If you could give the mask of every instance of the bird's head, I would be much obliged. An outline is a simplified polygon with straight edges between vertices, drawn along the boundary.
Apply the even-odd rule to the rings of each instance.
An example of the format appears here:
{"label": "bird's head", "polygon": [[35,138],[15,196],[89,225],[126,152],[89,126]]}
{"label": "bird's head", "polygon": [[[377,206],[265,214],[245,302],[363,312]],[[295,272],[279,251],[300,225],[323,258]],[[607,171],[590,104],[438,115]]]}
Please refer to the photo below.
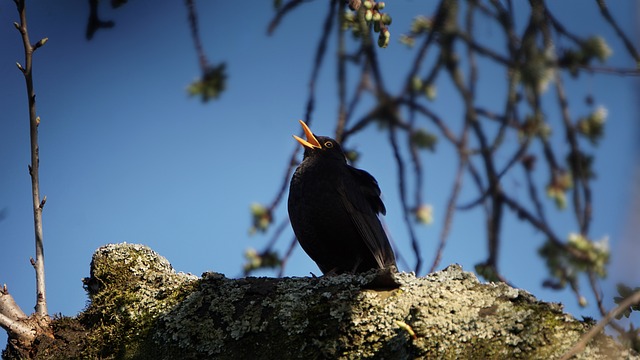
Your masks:
{"label": "bird's head", "polygon": [[341,160],[341,162],[346,163],[346,159],[343,151],[339,143],[334,139],[324,136],[315,136],[307,125],[301,120],[299,120],[306,136],[306,140],[294,135],[293,136],[304,148],[304,159],[311,158],[320,158]]}

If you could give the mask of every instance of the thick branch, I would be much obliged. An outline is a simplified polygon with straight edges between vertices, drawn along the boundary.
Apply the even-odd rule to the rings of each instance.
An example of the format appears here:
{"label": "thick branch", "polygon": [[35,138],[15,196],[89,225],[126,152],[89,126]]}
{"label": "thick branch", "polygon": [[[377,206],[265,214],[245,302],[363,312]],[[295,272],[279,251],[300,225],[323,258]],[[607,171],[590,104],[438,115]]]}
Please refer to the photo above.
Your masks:
{"label": "thick branch", "polygon": [[[147,247],[131,244],[107,245],[97,250],[92,259],[91,278],[85,279],[85,284],[101,284],[90,294],[91,302],[80,318],[100,318],[88,328],[81,328],[83,340],[71,344],[57,338],[52,345],[38,349],[38,355],[49,351],[63,359],[65,354],[81,353],[87,358],[119,358],[130,349],[138,349],[137,357],[160,359],[191,358],[240,359],[348,358],[423,359],[510,359],[519,354],[528,359],[558,359],[587,331],[587,325],[562,312],[561,306],[541,302],[525,291],[512,288],[504,284],[483,284],[456,265],[419,279],[413,274],[402,273],[395,275],[402,288],[390,291],[378,291],[366,289],[375,273],[301,278],[259,278],[229,279],[218,273],[206,273],[199,279],[191,275],[176,273],[167,260]],[[605,336],[589,345],[589,359],[624,358],[624,350],[612,339]],[[65,348],[74,347],[66,353],[54,353]]]}
{"label": "thick branch", "polygon": [[12,319],[5,315],[0,313],[0,327],[1,327],[14,337],[24,342],[29,342],[33,341],[36,337],[36,332],[33,327],[30,326],[23,322]]}
{"label": "thick branch", "polygon": [[23,320],[27,318],[26,314],[22,310],[17,304],[12,296],[8,292],[5,285],[3,289],[0,292],[0,314],[4,315],[13,320]]}
{"label": "thick branch", "polygon": [[6,330],[11,337],[21,340],[23,342],[30,342],[34,340],[36,336],[36,332],[33,327],[26,322],[27,316],[17,304],[14,299],[9,293],[5,285],[0,290],[0,327]]}

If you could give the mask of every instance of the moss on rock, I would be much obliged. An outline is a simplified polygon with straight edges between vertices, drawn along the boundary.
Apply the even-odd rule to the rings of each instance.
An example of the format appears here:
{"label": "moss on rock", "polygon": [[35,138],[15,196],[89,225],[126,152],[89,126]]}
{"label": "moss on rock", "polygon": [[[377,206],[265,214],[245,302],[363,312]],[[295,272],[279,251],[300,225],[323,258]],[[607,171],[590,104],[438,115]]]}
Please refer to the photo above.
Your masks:
{"label": "moss on rock", "polygon": [[[229,279],[219,273],[206,273],[200,278],[188,274],[176,273],[166,259],[142,245],[120,244],[101,247],[94,255],[91,265],[91,276],[84,281],[90,300],[87,309],[75,318],[59,318],[54,321],[55,340],[42,343],[37,355],[41,358],[166,359],[242,359],[360,359],[365,358],[410,359],[423,358],[544,359],[557,358],[570,348],[591,325],[577,320],[562,311],[561,305],[541,302],[525,291],[512,288],[504,284],[481,284],[475,276],[455,265],[421,278],[405,273],[395,275],[401,288],[389,291],[365,290],[375,274],[327,276],[318,278],[257,278]],[[609,337],[602,335],[590,343],[578,359],[640,359],[637,355],[626,350]]]}
{"label": "moss on rock", "polygon": [[94,253],[91,264],[90,277],[83,280],[90,299],[89,305],[77,320],[88,329],[86,345],[82,352],[82,358],[136,358],[144,346],[149,335],[149,331],[157,318],[170,311],[177,303],[181,301],[197,287],[198,280],[197,276],[181,273],[176,273],[168,261],[146,246],[126,243],[105,245]]}

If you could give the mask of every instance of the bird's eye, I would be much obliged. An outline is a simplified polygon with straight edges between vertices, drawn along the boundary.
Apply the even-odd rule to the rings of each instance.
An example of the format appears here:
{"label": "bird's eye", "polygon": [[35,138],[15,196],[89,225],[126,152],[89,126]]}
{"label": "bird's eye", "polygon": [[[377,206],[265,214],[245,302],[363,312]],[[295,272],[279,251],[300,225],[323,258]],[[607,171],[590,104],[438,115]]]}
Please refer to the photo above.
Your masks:
{"label": "bird's eye", "polygon": [[324,143],[324,146],[327,148],[331,148],[333,147],[333,143],[330,141],[328,141]]}

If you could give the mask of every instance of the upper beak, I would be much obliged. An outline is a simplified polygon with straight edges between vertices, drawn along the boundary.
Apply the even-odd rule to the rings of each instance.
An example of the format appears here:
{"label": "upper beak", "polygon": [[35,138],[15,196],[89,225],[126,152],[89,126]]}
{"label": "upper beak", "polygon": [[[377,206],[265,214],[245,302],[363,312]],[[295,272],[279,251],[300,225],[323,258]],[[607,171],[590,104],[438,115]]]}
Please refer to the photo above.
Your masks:
{"label": "upper beak", "polygon": [[292,136],[302,145],[308,148],[313,149],[320,149],[321,147],[320,143],[319,142],[313,134],[309,127],[301,120],[299,120],[300,123],[305,133],[307,140],[305,140],[295,135]]}

